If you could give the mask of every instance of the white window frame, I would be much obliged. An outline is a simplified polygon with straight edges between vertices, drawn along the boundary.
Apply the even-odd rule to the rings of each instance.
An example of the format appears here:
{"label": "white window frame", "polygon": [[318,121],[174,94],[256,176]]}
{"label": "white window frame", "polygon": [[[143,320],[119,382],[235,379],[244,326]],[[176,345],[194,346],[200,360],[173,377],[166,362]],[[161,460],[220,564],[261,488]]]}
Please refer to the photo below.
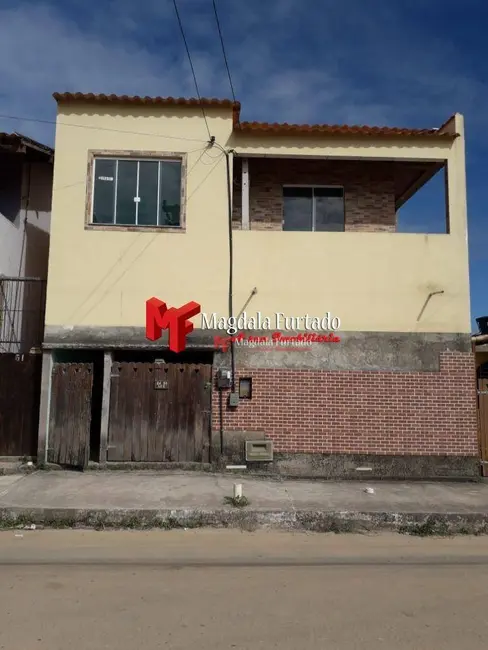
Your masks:
{"label": "white window frame", "polygon": [[[344,186],[340,185],[335,185],[327,184],[329,185],[309,184],[287,184],[282,186],[282,190],[285,190],[285,188],[295,188],[312,189],[312,230],[309,232],[317,232],[316,227],[316,207],[314,189],[342,189],[342,196],[344,207],[344,230],[345,228],[345,190]],[[284,225],[284,213],[283,218],[282,225]],[[322,232],[328,232],[326,231],[319,231]],[[283,206],[283,212],[284,210],[284,204]]]}
{"label": "white window frame", "polygon": [[[181,212],[183,208],[181,200],[184,170],[182,157],[169,157],[165,156],[157,157],[140,157],[125,155],[114,155],[94,154],[93,159],[91,186],[91,195],[89,219],[89,225],[96,227],[102,226],[111,226],[129,228],[156,228],[181,229],[183,226]],[[126,161],[137,162],[136,195],[134,198],[140,199],[139,194],[139,178],[140,162],[158,162],[157,207],[158,210],[156,224],[138,224],[138,213],[139,201],[135,201],[136,209],[135,220],[135,224],[121,224],[116,222],[117,210],[118,168],[120,161]],[[93,221],[94,200],[95,192],[96,168],[98,160],[115,160],[115,175],[114,204],[113,219],[112,223],[98,224]],[[180,165],[180,223],[176,226],[172,226],[165,224],[161,225],[161,206],[159,206],[161,178],[161,162],[168,162]]]}

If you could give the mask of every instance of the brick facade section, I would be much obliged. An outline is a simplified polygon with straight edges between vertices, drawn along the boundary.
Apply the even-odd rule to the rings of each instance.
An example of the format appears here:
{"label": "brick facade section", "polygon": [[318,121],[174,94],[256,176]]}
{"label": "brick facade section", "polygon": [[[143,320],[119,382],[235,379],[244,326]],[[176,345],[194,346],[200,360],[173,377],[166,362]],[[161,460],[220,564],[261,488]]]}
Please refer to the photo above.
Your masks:
{"label": "brick facade section", "polygon": [[[331,453],[478,456],[478,447],[473,355],[465,353],[441,353],[440,372],[410,373],[363,371],[319,371],[284,369],[239,370],[236,377],[252,377],[252,400],[242,400],[237,410],[224,407],[224,431],[263,431],[274,443],[276,452],[295,453]],[[219,405],[218,390],[213,390],[212,419],[214,432],[219,430]]]}
{"label": "brick facade section", "polygon": [[[280,159],[249,159],[250,187],[250,229],[255,230],[281,230],[283,218],[283,185],[332,185],[344,187],[345,200],[345,231],[396,231],[395,180],[392,164],[380,162]],[[233,220],[235,229],[241,228],[241,166],[236,164],[234,187],[234,199]]]}

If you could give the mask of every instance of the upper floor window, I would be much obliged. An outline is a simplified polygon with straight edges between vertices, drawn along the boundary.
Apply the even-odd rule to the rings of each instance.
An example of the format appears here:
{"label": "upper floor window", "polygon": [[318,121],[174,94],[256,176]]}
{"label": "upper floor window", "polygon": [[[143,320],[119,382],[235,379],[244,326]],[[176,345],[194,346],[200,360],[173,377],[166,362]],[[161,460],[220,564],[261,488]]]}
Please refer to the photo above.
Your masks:
{"label": "upper floor window", "polygon": [[181,212],[182,162],[177,159],[143,159],[104,157],[96,157],[94,161],[93,174],[93,194],[91,222],[97,224],[145,227],[143,226],[177,228],[182,226]]}
{"label": "upper floor window", "polygon": [[342,187],[283,187],[283,230],[288,231],[345,231],[345,224],[344,191]]}

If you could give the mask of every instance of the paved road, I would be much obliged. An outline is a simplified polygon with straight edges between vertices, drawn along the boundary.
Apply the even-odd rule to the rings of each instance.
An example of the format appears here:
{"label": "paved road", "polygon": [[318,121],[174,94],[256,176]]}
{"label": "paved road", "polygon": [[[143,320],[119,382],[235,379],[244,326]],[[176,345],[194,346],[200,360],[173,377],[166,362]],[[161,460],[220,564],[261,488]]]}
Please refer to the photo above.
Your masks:
{"label": "paved road", "polygon": [[262,532],[253,534],[228,531],[127,532],[50,531],[0,532],[0,648],[7,650],[93,650],[112,649],[123,650],[167,648],[180,649],[237,649],[330,650],[433,650],[484,649],[488,647],[488,542],[487,538],[442,540],[418,539],[389,535],[367,537],[312,535]]}

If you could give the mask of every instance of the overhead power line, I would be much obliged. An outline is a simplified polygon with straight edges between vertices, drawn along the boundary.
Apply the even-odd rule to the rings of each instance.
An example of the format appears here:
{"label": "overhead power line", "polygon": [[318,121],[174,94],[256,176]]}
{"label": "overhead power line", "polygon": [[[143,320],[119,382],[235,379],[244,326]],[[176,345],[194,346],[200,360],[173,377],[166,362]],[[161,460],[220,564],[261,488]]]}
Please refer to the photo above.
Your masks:
{"label": "overhead power line", "polygon": [[218,14],[216,4],[216,0],[212,0],[213,7],[217,26],[221,44],[224,60],[227,72],[233,100],[235,102],[237,101],[236,98],[230,70],[226,54],[224,42]]}
{"label": "overhead power line", "polygon": [[144,135],[154,137],[163,137],[161,138],[185,141],[202,143],[206,142],[205,140],[192,138],[188,138],[157,133],[142,132],[134,131],[129,131],[111,128],[79,124],[69,123],[53,120],[48,120],[25,117],[0,114],[0,119],[38,123],[46,124],[50,124],[55,126],[60,125],[70,127],[81,128],[102,131],[106,131],[136,135]]}
{"label": "overhead power line", "polygon": [[209,127],[206,116],[204,108],[202,103],[196,76],[190,53],[189,49],[185,35],[182,23],[179,13],[176,0],[173,0],[173,4],[174,6],[177,19],[188,58],[190,66],[194,81],[197,97],[200,103],[201,108],[207,130],[209,138],[209,142],[213,140]]}

